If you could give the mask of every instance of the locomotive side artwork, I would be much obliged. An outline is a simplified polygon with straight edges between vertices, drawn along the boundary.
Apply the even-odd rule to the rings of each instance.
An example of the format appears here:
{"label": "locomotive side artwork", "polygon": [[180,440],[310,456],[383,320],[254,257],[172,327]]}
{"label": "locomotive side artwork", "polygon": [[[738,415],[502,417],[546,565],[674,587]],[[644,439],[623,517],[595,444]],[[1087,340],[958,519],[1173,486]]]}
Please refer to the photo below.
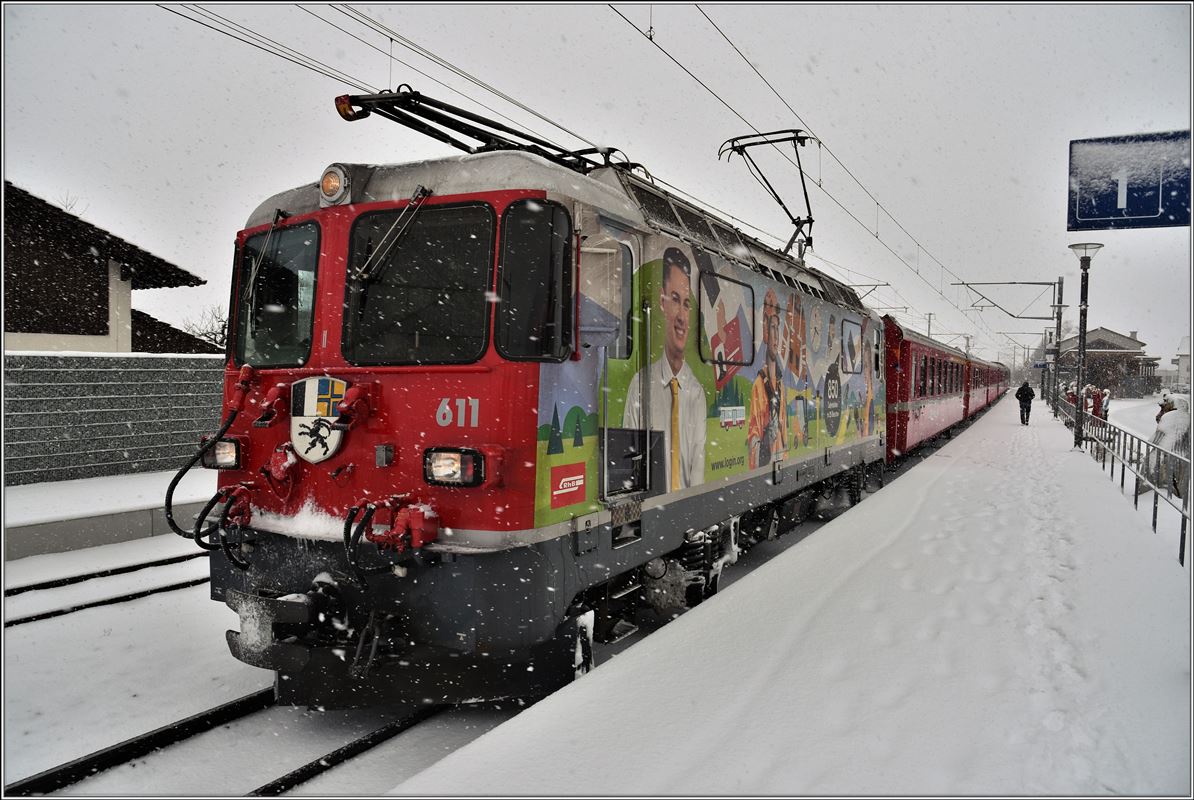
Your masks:
{"label": "locomotive side artwork", "polygon": [[[465,156],[395,166],[331,165],[319,182],[281,193],[260,204],[237,239],[223,426],[193,460],[221,469],[218,492],[191,530],[174,529],[212,551],[212,595],[241,616],[227,643],[237,659],[276,672],[279,702],[354,707],[403,700],[444,702],[543,694],[591,668],[593,636],[609,641],[632,629],[635,610],[689,608],[716,592],[721,573],[747,546],[792,527],[806,498],[844,486],[854,502],[890,459],[985,407],[1007,388],[1007,371],[908,331],[865,308],[853,290],[667,192],[608,152],[567,153],[491,124],[480,146],[462,146]],[[354,121],[374,113],[415,127],[411,118],[451,118],[476,139],[479,119],[406,90],[336,100],[341,116]]]}

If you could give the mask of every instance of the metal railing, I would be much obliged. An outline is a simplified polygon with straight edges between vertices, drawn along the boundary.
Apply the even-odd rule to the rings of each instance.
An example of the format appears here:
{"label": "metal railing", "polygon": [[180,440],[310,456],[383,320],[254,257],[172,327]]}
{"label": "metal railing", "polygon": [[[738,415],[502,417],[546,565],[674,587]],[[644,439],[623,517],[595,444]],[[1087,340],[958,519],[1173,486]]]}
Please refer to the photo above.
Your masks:
{"label": "metal railing", "polygon": [[1186,453],[1171,451],[1084,411],[1078,411],[1075,406],[1062,399],[1055,410],[1067,426],[1072,428],[1076,413],[1083,413],[1083,445],[1114,482],[1118,465],[1121,494],[1127,489],[1126,475],[1133,474],[1133,506],[1138,509],[1140,496],[1151,493],[1151,524],[1154,534],[1157,530],[1158,510],[1163,501],[1180,514],[1180,536],[1178,560],[1183,565],[1191,513],[1189,502],[1191,486],[1191,461],[1189,453],[1189,432],[1184,439]]}

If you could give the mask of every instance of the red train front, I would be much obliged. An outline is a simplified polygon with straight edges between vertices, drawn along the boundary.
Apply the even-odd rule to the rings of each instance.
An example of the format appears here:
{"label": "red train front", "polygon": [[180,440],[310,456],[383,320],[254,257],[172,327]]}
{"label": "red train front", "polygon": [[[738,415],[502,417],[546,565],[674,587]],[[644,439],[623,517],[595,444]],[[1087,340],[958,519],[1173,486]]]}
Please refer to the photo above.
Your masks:
{"label": "red train front", "polygon": [[[316,184],[277,196],[261,206],[238,237],[225,406],[242,408],[217,449],[224,456],[223,558],[213,558],[213,596],[240,612],[241,632],[229,632],[229,646],[240,660],[279,672],[278,693],[282,701],[351,706],[400,698],[463,699],[475,694],[527,694],[573,667],[574,636],[555,636],[573,593],[551,546],[533,549],[534,511],[539,362],[569,353],[572,331],[572,230],[568,211],[539,190],[468,192],[469,172],[453,161],[433,169],[333,165]],[[528,165],[527,156],[489,157]],[[449,191],[431,195],[419,180]]]}

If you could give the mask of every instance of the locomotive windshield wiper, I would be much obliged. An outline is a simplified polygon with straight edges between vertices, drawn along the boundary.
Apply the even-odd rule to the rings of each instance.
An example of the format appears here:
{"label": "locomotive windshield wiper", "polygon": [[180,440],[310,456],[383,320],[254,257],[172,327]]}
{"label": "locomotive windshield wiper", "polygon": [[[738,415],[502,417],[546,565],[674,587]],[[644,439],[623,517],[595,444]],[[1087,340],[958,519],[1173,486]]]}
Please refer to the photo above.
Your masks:
{"label": "locomotive windshield wiper", "polygon": [[256,302],[257,282],[260,268],[269,249],[269,245],[273,234],[281,220],[285,219],[290,216],[280,208],[276,208],[274,218],[268,231],[260,253],[250,271],[247,298],[247,310],[249,314],[249,331],[251,336],[256,333],[257,325],[257,319],[254,311]]}
{"label": "locomotive windshield wiper", "polygon": [[433,192],[422,185],[418,185],[409,202],[402,210],[375,248],[367,257],[365,263],[354,271],[352,278],[359,281],[370,282],[382,276],[389,263],[389,257],[402,237],[410,228],[418,212]]}

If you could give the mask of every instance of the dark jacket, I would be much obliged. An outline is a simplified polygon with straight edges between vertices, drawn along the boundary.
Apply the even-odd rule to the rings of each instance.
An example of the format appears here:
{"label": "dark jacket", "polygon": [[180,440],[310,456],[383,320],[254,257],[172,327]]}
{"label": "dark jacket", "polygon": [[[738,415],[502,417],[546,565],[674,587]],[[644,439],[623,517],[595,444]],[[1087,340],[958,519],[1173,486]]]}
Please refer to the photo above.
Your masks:
{"label": "dark jacket", "polygon": [[1017,391],[1015,396],[1023,406],[1031,403],[1035,396],[1035,391],[1025,382]]}

